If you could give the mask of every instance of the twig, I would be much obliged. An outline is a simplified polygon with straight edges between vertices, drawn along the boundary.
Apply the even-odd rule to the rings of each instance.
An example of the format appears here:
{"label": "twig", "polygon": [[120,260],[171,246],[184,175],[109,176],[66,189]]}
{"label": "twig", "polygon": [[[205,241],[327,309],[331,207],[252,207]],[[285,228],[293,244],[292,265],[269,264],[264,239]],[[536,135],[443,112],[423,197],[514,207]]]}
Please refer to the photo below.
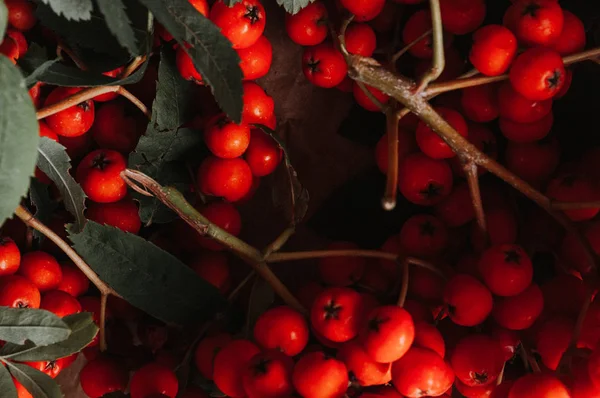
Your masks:
{"label": "twig", "polygon": [[129,76],[142,64],[146,61],[146,55],[142,55],[144,56],[139,56],[135,58],[134,59],[123,71],[119,77],[121,79],[123,79]]}
{"label": "twig", "polygon": [[433,30],[429,29],[417,38],[411,42],[407,44],[401,49],[394,54],[391,59],[391,62],[394,66],[401,57],[403,55],[411,48],[422,40],[424,39],[431,34],[432,34]]}
{"label": "twig", "polygon": [[382,112],[386,112],[387,109],[386,105],[382,104],[373,94],[366,86],[363,82],[356,81],[356,83],[364,94],[366,95],[368,99],[376,105]]}
{"label": "twig", "polygon": [[[497,76],[478,76],[470,78],[461,78],[442,83],[432,84],[429,87],[423,94],[428,97],[446,92],[460,89],[502,81],[508,79],[508,74]],[[594,60],[600,56],[600,47],[564,57],[563,59],[564,65],[569,65],[587,60]]]}
{"label": "twig", "polygon": [[503,383],[504,375],[506,363],[505,361],[502,367],[501,371],[496,381],[496,386],[498,386]]}
{"label": "twig", "polygon": [[551,207],[556,210],[564,210],[581,209],[585,209],[600,208],[600,201],[592,201],[590,202],[551,202]]}
{"label": "twig", "polygon": [[126,183],[131,184],[139,184],[154,195],[160,201],[175,212],[201,235],[214,239],[251,265],[256,272],[264,279],[283,300],[286,304],[305,314],[306,310],[272,271],[263,259],[262,253],[255,248],[212,223],[192,206],[179,191],[170,187],[163,187],[153,179],[138,171],[127,169],[120,174],[127,177]]}
{"label": "twig", "polygon": [[151,115],[145,104],[122,86],[119,86],[119,88],[116,92],[127,99],[134,105],[149,119],[150,119]]}
{"label": "twig", "polygon": [[397,304],[399,307],[403,307],[405,303],[407,296],[408,292],[409,278],[410,270],[409,272],[410,264],[409,259],[405,259],[402,264],[402,273],[401,288]]}
{"label": "twig", "polygon": [[60,41],[59,42],[56,49],[57,56],[62,59],[65,59],[62,56],[63,51],[73,62],[80,70],[86,71],[88,69],[87,68],[83,62],[74,54],[72,50],[71,50]]}
{"label": "twig", "polygon": [[271,243],[263,250],[263,257],[264,259],[268,258],[271,254],[280,250],[283,246],[295,232],[295,227],[292,226],[287,228]]}
{"label": "twig", "polygon": [[482,202],[477,165],[468,161],[462,166],[466,175],[469,188],[470,194],[475,212],[477,227],[477,232],[482,239],[477,241],[483,242],[484,247],[475,248],[479,251],[483,250],[487,246],[488,240],[486,218]]}
{"label": "twig", "polygon": [[105,352],[107,348],[106,335],[106,330],[105,326],[106,322],[106,311],[108,295],[107,293],[101,293],[100,300],[100,318],[99,339],[99,348],[101,352]]}
{"label": "twig", "polygon": [[394,100],[394,104],[390,107],[386,113],[386,127],[388,138],[388,163],[386,187],[382,203],[383,208],[390,211],[394,209],[396,204],[398,177],[398,165],[399,161],[398,154],[398,124],[401,117],[401,112],[405,110],[396,111],[397,106],[394,106],[397,104]]}
{"label": "twig", "polygon": [[256,272],[253,270],[248,273],[248,274],[238,285],[228,296],[227,299],[230,302],[232,302],[246,284],[256,276]]}
{"label": "twig", "polygon": [[440,5],[439,0],[430,0],[430,12],[432,21],[433,41],[433,55],[432,64],[430,68],[421,78],[417,88],[415,92],[419,93],[427,87],[429,83],[436,80],[440,76],[444,69],[445,65],[445,59],[443,37],[443,30]]}
{"label": "twig", "polygon": [[410,264],[426,269],[434,273],[444,279],[446,279],[445,275],[441,270],[431,263],[422,259],[413,257],[408,257],[407,260]]}

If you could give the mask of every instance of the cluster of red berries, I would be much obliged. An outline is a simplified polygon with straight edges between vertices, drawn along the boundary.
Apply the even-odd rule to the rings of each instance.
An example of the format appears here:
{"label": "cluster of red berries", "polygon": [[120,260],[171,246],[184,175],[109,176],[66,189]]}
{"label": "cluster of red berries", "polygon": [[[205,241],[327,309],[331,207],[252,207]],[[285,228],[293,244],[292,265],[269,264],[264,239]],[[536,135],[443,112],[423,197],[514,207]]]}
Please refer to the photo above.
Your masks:
{"label": "cluster of red berries", "polygon": [[9,27],[6,32],[2,42],[0,42],[0,53],[7,57],[15,64],[20,57],[24,56],[28,49],[28,43],[23,33],[30,30],[36,24],[37,20],[34,13],[34,8],[33,4],[26,0],[9,0],[5,1],[8,12],[8,19]]}

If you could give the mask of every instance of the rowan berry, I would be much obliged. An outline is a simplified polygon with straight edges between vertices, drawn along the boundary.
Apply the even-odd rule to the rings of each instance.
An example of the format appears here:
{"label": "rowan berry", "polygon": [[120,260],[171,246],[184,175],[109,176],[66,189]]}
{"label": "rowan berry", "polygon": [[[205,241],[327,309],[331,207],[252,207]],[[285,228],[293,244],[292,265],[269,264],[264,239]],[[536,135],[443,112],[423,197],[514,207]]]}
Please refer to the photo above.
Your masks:
{"label": "rowan berry", "polygon": [[19,267],[21,260],[21,254],[19,249],[14,241],[11,238],[3,237],[0,240],[0,276],[10,275],[16,273]]}
{"label": "rowan berry", "polygon": [[[569,173],[564,173],[550,180],[546,189],[546,195],[552,199],[563,202],[580,202],[595,201],[599,199],[599,193],[595,185],[584,175],[580,175]],[[600,210],[597,206],[583,209],[564,210],[564,212],[572,221],[585,221],[594,218]]]}
{"label": "rowan berry", "polygon": [[548,100],[538,101],[530,100],[515,91],[508,81],[500,86],[498,93],[498,101],[500,117],[508,119],[518,123],[532,123],[541,119],[551,111],[552,107],[552,101]]}
{"label": "rowan berry", "polygon": [[440,202],[449,195],[452,189],[453,179],[452,172],[448,163],[443,160],[432,159],[421,153],[417,153],[406,156],[399,165],[398,182],[398,187],[401,194],[408,200],[413,203],[426,206],[434,205]]}
{"label": "rowan berry", "polygon": [[62,271],[60,266],[54,257],[42,251],[32,251],[22,256],[21,265],[18,272],[37,286],[38,289],[42,292],[49,290],[56,289],[59,285],[62,279]]}
{"label": "rowan berry", "polygon": [[448,281],[444,291],[444,301],[448,308],[448,312],[449,316],[454,323],[463,326],[474,326],[483,322],[492,311],[493,302],[491,293],[486,286],[473,277],[465,274],[458,274]]}
{"label": "rowan berry", "polygon": [[242,380],[243,375],[250,364],[253,357],[260,352],[259,348],[251,342],[246,340],[233,340],[221,348],[221,350],[215,355],[214,364],[213,379],[219,390],[228,396],[233,398],[246,396]]}
{"label": "rowan berry", "polygon": [[15,308],[39,308],[41,299],[40,292],[36,285],[23,276],[17,275],[7,275],[0,278],[0,306],[5,306]]}
{"label": "rowan berry", "polygon": [[250,127],[246,124],[237,124],[229,120],[225,114],[220,114],[211,119],[208,123],[204,131],[204,140],[209,150],[216,156],[223,159],[232,159],[237,158],[243,154],[248,147],[250,140]]}
{"label": "rowan berry", "polygon": [[501,25],[486,25],[476,31],[473,35],[473,44],[470,51],[469,59],[473,66],[483,74],[489,76],[496,76],[505,73],[508,69],[517,51],[517,40],[513,33],[507,28]]}
{"label": "rowan berry", "polygon": [[257,177],[262,177],[270,174],[274,172],[281,161],[283,157],[283,151],[276,141],[266,133],[258,129],[251,130],[250,143],[245,153],[244,157],[254,176]]}
{"label": "rowan berry", "polygon": [[244,49],[238,49],[237,52],[240,58],[240,66],[245,80],[254,80],[265,76],[268,72],[272,64],[273,50],[270,41],[263,35],[258,39],[256,43],[249,47]]}
{"label": "rowan berry", "polygon": [[[422,121],[420,121],[417,127],[416,134],[416,140],[419,147],[426,155],[434,159],[447,159],[455,156],[455,152],[451,149],[445,141],[426,124]],[[461,136],[466,137],[468,136],[468,127],[462,115],[458,112],[452,109],[448,108],[437,107],[436,110]]]}
{"label": "rowan berry", "polygon": [[305,76],[310,82],[319,87],[328,88],[335,87],[343,81],[347,74],[347,67],[346,62],[341,52],[334,48],[329,44],[324,43],[313,47],[306,48],[303,54],[302,61],[302,69]]}
{"label": "rowan berry", "polygon": [[83,272],[78,268],[71,263],[61,263],[62,277],[61,281],[57,289],[65,292],[75,297],[81,296],[83,294],[88,291],[89,285],[89,281]]}
{"label": "rowan berry", "polygon": [[334,358],[328,356],[322,352],[311,352],[303,355],[296,364],[293,371],[292,378],[293,384],[297,392],[304,398],[335,397],[342,397],[348,388],[348,372],[343,362]]}
{"label": "rowan berry", "polygon": [[564,21],[562,30],[557,40],[552,43],[551,48],[558,52],[562,56],[566,56],[584,50],[586,43],[586,34],[583,22],[575,15],[567,10],[563,10]]}
{"label": "rowan berry", "polygon": [[377,112],[381,111],[379,104],[384,105],[390,100],[388,95],[373,87],[365,85],[366,90],[368,90],[373,97],[380,103],[378,104],[372,101],[370,97],[366,94],[358,84],[359,83],[354,82],[352,86],[352,90],[354,98],[359,105],[365,109],[372,112]]}
{"label": "rowan berry", "polygon": [[[57,134],[61,136],[74,137],[82,135],[89,131],[94,121],[94,102],[91,100],[87,100],[78,104],[46,117],[45,120],[49,127]],[[75,87],[56,87],[48,96],[45,101],[44,105],[49,106],[75,94],[81,90],[81,88]]]}
{"label": "rowan berry", "polygon": [[227,159],[223,159],[212,156],[208,156],[200,165],[197,176],[197,180],[203,193],[216,196],[222,197],[231,202],[237,201],[245,197],[251,189],[253,181],[252,172],[247,162],[243,158]]}
{"label": "rowan berry", "polygon": [[321,335],[330,341],[338,343],[348,341],[357,336],[363,323],[364,315],[364,308],[363,297],[353,289],[342,287],[334,287],[326,289],[318,295],[314,301],[311,309],[310,318],[312,327]]}
{"label": "rowan berry", "polygon": [[327,21],[328,23],[328,15],[326,7],[320,0],[309,4],[294,15],[286,14],[285,24],[287,33],[290,39],[297,44],[304,46],[312,46],[317,45],[323,42],[327,36],[328,32]]}
{"label": "rowan berry", "polygon": [[402,357],[409,349],[413,343],[415,332],[413,320],[409,313],[405,310],[397,306],[389,305],[375,308],[368,316],[366,322],[366,326],[361,333],[360,338],[360,343],[364,348],[366,353],[375,361],[381,363],[390,363],[395,361]]}
{"label": "rowan berry", "polygon": [[244,106],[242,113],[242,123],[249,124],[260,124],[267,125],[269,121],[274,115],[274,101],[259,85],[253,82],[243,82],[243,94],[242,98]]}
{"label": "rowan berry", "polygon": [[542,45],[550,45],[558,39],[563,29],[564,19],[563,11],[557,1],[553,0],[517,0],[507,10],[504,16],[503,24],[513,32],[519,41],[528,46]]}
{"label": "rowan berry", "polygon": [[478,28],[483,22],[486,15],[486,6],[484,0],[441,0],[440,4],[442,23],[445,30],[456,35],[463,35],[471,32]]}
{"label": "rowan berry", "polygon": [[126,160],[120,153],[112,150],[99,149],[91,152],[81,161],[76,170],[76,180],[80,183],[83,190],[90,200],[99,203],[111,203],[116,202],[124,198],[127,193],[127,183],[121,178],[120,174],[126,167]]}
{"label": "rowan berry", "polygon": [[28,31],[36,24],[37,20],[35,13],[34,3],[27,0],[5,0],[5,4],[8,11],[8,21],[11,26],[20,31]]}
{"label": "rowan berry", "polygon": [[383,9],[385,4],[385,0],[340,0],[341,5],[345,8],[351,13],[354,14],[357,21],[368,21],[374,19]]}
{"label": "rowan berry", "polygon": [[213,366],[215,357],[220,350],[232,340],[231,334],[226,333],[220,333],[213,336],[209,336],[202,339],[197,346],[194,355],[194,362],[198,370],[203,377],[208,380],[213,380]]}
{"label": "rowan berry", "polygon": [[133,151],[136,146],[140,136],[140,129],[137,120],[133,117],[125,115],[125,108],[122,102],[115,101],[101,106],[96,113],[95,121],[91,129],[93,139],[101,149],[109,149],[125,153]]}
{"label": "rowan berry", "polygon": [[486,123],[496,119],[499,115],[498,93],[497,95],[498,87],[495,85],[482,85],[463,89],[461,99],[461,104],[464,114],[469,120],[480,123]]}
{"label": "rowan berry", "polygon": [[555,50],[539,47],[529,49],[517,56],[512,65],[509,72],[510,83],[517,92],[527,99],[535,101],[540,101],[547,100],[553,97],[561,90],[565,80],[565,71],[564,64],[561,57]]}
{"label": "rowan berry", "polygon": [[[326,284],[337,286],[348,286],[359,281],[363,274],[366,264],[366,259],[354,256],[341,256],[339,257],[325,257],[318,260],[318,269],[321,280]],[[356,250],[361,248],[357,245],[349,242],[338,241],[328,245],[327,250]]]}
{"label": "rowan berry", "polygon": [[499,118],[499,128],[503,135],[510,141],[518,143],[531,143],[545,138],[551,131],[554,121],[553,113],[550,112],[540,120],[530,123],[518,123],[506,118]]}
{"label": "rowan berry", "polygon": [[209,16],[212,22],[221,29],[221,33],[232,43],[234,49],[240,49],[247,48],[255,44],[264,31],[266,22],[266,14],[263,6],[259,0],[243,0],[230,7],[220,0],[212,5]]}
{"label": "rowan berry", "polygon": [[527,398],[531,397],[542,398],[573,398],[566,386],[553,375],[545,373],[529,373],[515,381],[509,391],[507,398]]}
{"label": "rowan berry", "polygon": [[392,364],[392,383],[398,392],[407,397],[439,396],[451,388],[455,377],[453,371],[443,358],[433,351],[428,349],[417,347],[412,347],[408,351],[402,358]]}
{"label": "rowan berry", "polygon": [[555,139],[547,141],[540,141],[532,143],[521,144],[509,142],[505,152],[505,159],[507,168],[528,183],[536,185],[540,185],[548,180],[552,176],[558,165],[560,157],[560,147]]}
{"label": "rowan berry", "polygon": [[415,332],[413,346],[429,349],[437,353],[440,357],[444,358],[446,350],[445,341],[440,331],[433,325],[427,322],[420,320],[422,321],[415,322],[414,327]]}
{"label": "rowan berry", "polygon": [[391,363],[380,363],[372,359],[358,342],[350,341],[341,346],[337,353],[337,359],[341,360],[345,365],[348,371],[357,382],[361,386],[365,387],[377,385],[386,384],[391,380]]}
{"label": "rowan berry", "polygon": [[125,391],[129,379],[127,371],[120,361],[104,356],[99,356],[86,364],[82,369],[80,373],[80,384],[85,394],[91,398],[99,398],[109,393],[119,391]]}
{"label": "rowan berry", "polygon": [[49,311],[62,318],[63,317],[81,312],[81,305],[76,298],[65,292],[58,290],[51,290],[42,294],[40,308]]}
{"label": "rowan berry", "polygon": [[131,378],[130,389],[131,398],[145,398],[154,394],[162,394],[166,397],[171,398],[175,398],[178,391],[178,381],[176,376],[171,369],[157,363],[149,363],[136,371]]}
{"label": "rowan berry", "polygon": [[495,339],[486,335],[478,334],[474,334],[461,339],[452,351],[450,362],[457,378],[466,385],[471,387],[488,385],[494,382],[498,377],[504,366],[504,354],[500,345]]}
{"label": "rowan berry", "polygon": [[373,29],[367,23],[355,23],[348,26],[348,27],[345,33],[345,42],[347,51],[351,54],[359,55],[365,57],[371,57],[373,54],[377,46],[376,39],[376,35]]}
{"label": "rowan berry", "polygon": [[247,368],[243,371],[242,378],[243,386],[248,398],[270,398],[287,397],[293,392],[292,379],[292,373],[294,366],[294,362],[292,358],[276,350],[268,350],[252,357]]}
{"label": "rowan berry", "polygon": [[226,254],[218,252],[208,251],[204,251],[193,257],[188,264],[195,273],[209,283],[217,288],[224,295],[229,289],[231,284],[230,271]]}
{"label": "rowan berry", "polygon": [[176,51],[176,65],[179,73],[183,79],[199,84],[203,83],[202,77],[196,68],[189,54],[185,50],[183,46],[179,46]]}
{"label": "rowan berry", "polygon": [[[427,10],[419,10],[412,15],[405,24],[402,33],[402,39],[405,45],[414,43],[407,52],[418,58],[425,59],[431,59],[433,56],[433,41],[431,35],[427,35],[425,38],[419,39],[421,36],[432,28],[431,21],[431,13]],[[445,32],[443,41],[446,48],[452,44],[453,40],[453,35]]]}

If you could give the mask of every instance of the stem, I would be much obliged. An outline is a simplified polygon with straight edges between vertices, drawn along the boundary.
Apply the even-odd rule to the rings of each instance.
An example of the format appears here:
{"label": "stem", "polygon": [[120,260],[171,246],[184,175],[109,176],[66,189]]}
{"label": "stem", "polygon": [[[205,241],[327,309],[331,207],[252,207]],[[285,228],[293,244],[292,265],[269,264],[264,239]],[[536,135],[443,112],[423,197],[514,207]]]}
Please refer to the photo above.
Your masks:
{"label": "stem", "polygon": [[150,119],[151,115],[145,104],[136,97],[130,92],[123,87],[122,86],[118,86],[118,90],[116,92],[127,99],[134,105],[149,119]]}
{"label": "stem", "polygon": [[382,112],[386,112],[386,106],[379,101],[368,89],[364,83],[356,81],[356,83],[363,92],[371,102],[373,102]]}
{"label": "stem", "polygon": [[429,30],[425,32],[416,39],[406,45],[392,56],[391,61],[392,65],[395,65],[397,62],[401,57],[403,55],[411,48],[416,44],[431,34],[432,34],[433,29],[429,29]]}
{"label": "stem", "polygon": [[64,59],[62,56],[63,51],[73,62],[80,70],[86,71],[88,69],[87,68],[83,62],[66,46],[59,39],[58,47],[57,45],[56,51],[57,55],[59,58]]}
{"label": "stem", "polygon": [[270,244],[263,250],[263,258],[268,258],[271,254],[280,250],[295,232],[295,227],[288,227]]}
{"label": "stem", "polygon": [[385,210],[392,210],[396,207],[396,202],[398,178],[398,165],[399,161],[398,154],[398,123],[401,116],[400,111],[397,111],[395,106],[389,109],[386,113],[386,126],[388,137],[388,164],[386,186],[384,196],[382,199],[382,205]]}
{"label": "stem", "polygon": [[120,76],[119,75],[120,79],[123,79],[129,76],[142,64],[146,61],[146,55],[142,55],[144,56],[139,56],[137,57],[125,68]]}
{"label": "stem", "polygon": [[228,296],[227,299],[231,303],[237,296],[241,290],[249,281],[253,279],[254,276],[256,276],[256,273],[253,269],[236,287]]}
{"label": "stem", "polygon": [[101,293],[100,300],[100,314],[99,337],[99,348],[101,352],[105,352],[107,348],[106,335],[106,330],[105,326],[106,320],[106,311],[108,295],[107,293]]}
{"label": "stem", "polygon": [[283,300],[286,304],[305,314],[306,310],[272,271],[264,261],[262,253],[255,248],[212,223],[192,206],[179,191],[171,187],[163,187],[153,179],[138,171],[127,169],[121,173],[128,185],[132,186],[136,183],[144,187],[147,191],[152,193],[157,199],[170,208],[201,235],[214,239],[251,265],[256,272],[264,279]]}
{"label": "stem", "polygon": [[441,15],[441,10],[439,0],[430,0],[430,10],[432,22],[433,40],[433,56],[431,68],[423,75],[417,88],[417,92],[420,92],[428,86],[430,82],[435,81],[442,73],[445,67],[445,61],[443,37],[443,29]]}
{"label": "stem", "polygon": [[412,257],[408,257],[407,260],[410,264],[426,269],[434,273],[439,276],[445,280],[446,278],[445,274],[438,268],[436,266],[429,262],[419,258]]}
{"label": "stem", "polygon": [[579,209],[583,209],[600,208],[600,201],[592,201],[590,202],[552,202],[551,207],[556,210],[564,210]]}
{"label": "stem", "polygon": [[407,259],[405,259],[402,264],[402,275],[401,288],[397,304],[399,307],[403,307],[407,298],[409,281],[409,275],[410,261]]}
{"label": "stem", "polygon": [[464,164],[463,168],[467,177],[467,180],[472,201],[475,212],[477,225],[477,232],[484,243],[484,247],[475,248],[479,251],[481,251],[488,245],[488,236],[487,231],[486,218],[482,202],[477,165],[471,162],[468,162]]}

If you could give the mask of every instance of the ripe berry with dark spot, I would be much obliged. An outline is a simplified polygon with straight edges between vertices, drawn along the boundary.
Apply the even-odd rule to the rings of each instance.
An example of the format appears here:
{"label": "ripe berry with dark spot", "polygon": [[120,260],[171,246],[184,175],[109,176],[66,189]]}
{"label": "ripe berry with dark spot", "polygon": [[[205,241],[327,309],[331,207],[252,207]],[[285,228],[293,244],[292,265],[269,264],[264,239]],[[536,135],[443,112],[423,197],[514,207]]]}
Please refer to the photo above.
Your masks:
{"label": "ripe berry with dark spot", "polygon": [[[61,136],[74,137],[82,135],[89,131],[94,121],[94,103],[91,99],[83,102],[49,116],[45,120],[49,127],[57,134]],[[44,105],[47,106],[54,104],[81,91],[81,88],[75,87],[56,87],[48,96],[45,101]]]}
{"label": "ripe berry with dark spot", "polygon": [[119,174],[126,168],[126,162],[124,157],[118,152],[111,150],[105,150],[99,149],[90,153],[81,161],[76,170],[76,179],[81,185],[83,190],[90,200],[100,203],[109,203],[116,202],[124,198],[127,192],[127,185]]}
{"label": "ripe berry with dark spot", "polygon": [[347,66],[342,53],[329,44],[324,43],[313,47],[309,47],[305,49],[302,59],[302,69],[305,76],[310,82],[319,87],[328,88],[333,88],[343,81],[347,74]]}
{"label": "ripe berry with dark spot", "polygon": [[292,358],[276,350],[269,350],[255,355],[250,361],[242,376],[242,380],[243,386],[248,398],[274,398],[287,397],[293,392],[292,379],[292,373],[294,366],[294,362]]}
{"label": "ripe berry with dark spot", "polygon": [[412,345],[415,333],[413,320],[409,313],[401,307],[391,305],[379,307],[370,312],[366,321],[366,325],[360,335],[360,341],[364,348],[366,353],[375,361],[381,363],[390,363],[395,361],[402,357]]}
{"label": "ripe berry with dark spot", "polygon": [[242,0],[229,8],[223,1],[218,1],[211,6],[209,17],[214,24],[221,29],[221,33],[232,43],[234,49],[240,49],[247,48],[255,44],[264,31],[266,22],[266,14],[264,8],[259,0]]}
{"label": "ripe berry with dark spot", "polygon": [[533,275],[533,267],[530,259],[526,252],[519,246],[514,244],[504,244],[493,246],[485,251],[480,258],[479,263],[479,270],[482,278],[492,293],[501,296],[514,296],[519,294],[525,290],[531,283]]}
{"label": "ripe berry with dark spot", "polygon": [[460,340],[453,350],[450,358],[450,362],[457,378],[467,386],[484,386],[490,384],[496,380],[502,370],[504,363],[504,355],[502,349],[497,341],[488,336],[480,334],[470,335]]}
{"label": "ripe berry with dark spot", "polygon": [[401,194],[409,201],[416,204],[426,206],[434,205],[440,202],[449,195],[452,189],[453,177],[450,167],[446,161],[433,159],[421,153],[416,153],[405,157],[399,165],[398,182],[398,188]]}
{"label": "ripe berry with dark spot", "polygon": [[444,293],[444,301],[448,309],[448,314],[452,321],[457,324],[463,326],[474,326],[483,322],[492,311],[493,302],[491,293],[484,285],[472,276],[463,274],[458,274],[448,281]]}
{"label": "ripe berry with dark spot", "polygon": [[359,332],[364,320],[364,305],[362,296],[353,289],[342,287],[327,288],[317,296],[312,306],[310,319],[312,327],[321,335],[332,342],[344,342],[353,339]]}
{"label": "ripe berry with dark spot", "polygon": [[322,352],[312,352],[303,355],[295,365],[292,376],[293,385],[298,393],[305,398],[342,397],[348,388],[348,372],[343,362],[327,355]]}
{"label": "ripe berry with dark spot", "polygon": [[401,358],[392,364],[392,383],[398,392],[407,397],[414,397],[439,396],[451,388],[455,377],[453,372],[449,365],[436,353],[428,349],[417,347],[413,347]]}
{"label": "ripe berry with dark spot", "polygon": [[549,99],[553,97],[560,92],[565,82],[565,68],[561,56],[556,51],[542,47],[529,49],[517,56],[511,67],[509,74],[510,82],[515,90],[527,99],[535,101],[541,101]]}
{"label": "ripe berry with dark spot", "polygon": [[258,318],[254,327],[253,335],[256,342],[264,349],[276,349],[291,357],[300,354],[306,346],[309,338],[309,331],[307,322],[303,315],[291,308],[286,306],[278,306],[267,311]]}

